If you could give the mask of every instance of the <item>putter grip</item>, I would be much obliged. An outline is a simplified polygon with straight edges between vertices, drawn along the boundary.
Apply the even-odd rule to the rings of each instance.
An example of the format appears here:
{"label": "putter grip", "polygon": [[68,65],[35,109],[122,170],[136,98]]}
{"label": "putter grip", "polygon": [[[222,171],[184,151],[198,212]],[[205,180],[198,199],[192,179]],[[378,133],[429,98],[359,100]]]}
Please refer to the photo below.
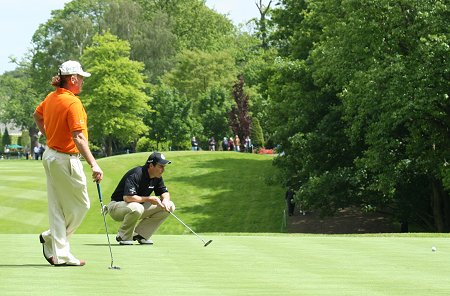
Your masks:
{"label": "putter grip", "polygon": [[102,203],[102,195],[100,185],[97,181],[96,186],[97,184],[97,189],[100,202]]}

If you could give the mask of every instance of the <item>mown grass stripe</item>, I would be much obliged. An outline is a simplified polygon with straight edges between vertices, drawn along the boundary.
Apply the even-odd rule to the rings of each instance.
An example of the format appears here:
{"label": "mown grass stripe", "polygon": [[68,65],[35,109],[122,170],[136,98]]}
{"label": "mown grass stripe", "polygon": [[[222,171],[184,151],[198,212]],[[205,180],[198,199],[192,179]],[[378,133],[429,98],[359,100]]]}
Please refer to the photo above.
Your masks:
{"label": "mown grass stripe", "polygon": [[[41,248],[36,235],[0,234],[0,252],[7,255],[0,260],[0,288],[3,295],[123,295],[123,291],[139,291],[151,295],[280,295],[351,295],[365,295],[369,296],[388,295],[450,295],[449,271],[450,261],[450,246],[447,238],[422,236],[412,237],[327,236],[313,235],[213,235],[207,235],[207,239],[213,239],[213,243],[205,248],[194,235],[154,235],[154,246],[119,246],[113,242],[114,264],[120,266],[122,270],[109,270],[110,260],[105,235],[95,235],[75,234],[72,239],[71,248],[75,255],[89,262],[84,268],[57,268],[49,266],[42,257]],[[150,277],[148,281],[135,281],[136,274]],[[437,252],[430,251],[433,245],[437,246]]]}

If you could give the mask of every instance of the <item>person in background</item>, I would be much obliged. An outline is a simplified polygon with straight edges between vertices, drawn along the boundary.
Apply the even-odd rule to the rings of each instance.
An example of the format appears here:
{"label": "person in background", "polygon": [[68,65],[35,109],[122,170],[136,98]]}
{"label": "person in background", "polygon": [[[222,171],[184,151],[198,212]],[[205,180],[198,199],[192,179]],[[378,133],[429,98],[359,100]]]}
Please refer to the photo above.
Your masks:
{"label": "person in background", "polygon": [[251,140],[249,136],[246,136],[245,139],[244,144],[245,152],[250,152],[251,154],[252,150],[252,145]]}
{"label": "person in background", "polygon": [[39,146],[35,146],[33,149],[34,154],[34,158],[35,160],[39,160],[39,156],[40,152]]}
{"label": "person in background", "polygon": [[223,151],[227,151],[229,149],[228,142],[228,138],[226,137],[224,137],[222,143],[222,147]]}
{"label": "person in background", "polygon": [[216,142],[215,141],[214,137],[211,137],[208,142],[209,144],[209,150],[211,151],[215,151]]}
{"label": "person in background", "polygon": [[191,141],[192,151],[198,151],[198,143],[195,137],[196,136],[192,137]]}
{"label": "person in background", "polygon": [[39,150],[39,159],[42,160],[43,155],[45,151],[45,149],[43,145],[40,145]]}
{"label": "person in background", "polygon": [[234,145],[235,147],[234,141],[232,137],[231,136],[228,140],[228,150],[230,151],[234,151]]}
{"label": "person in background", "polygon": [[153,244],[151,237],[158,228],[175,209],[175,205],[171,200],[170,194],[164,183],[162,176],[165,170],[165,165],[172,163],[167,160],[164,155],[158,152],[153,152],[148,158],[145,165],[136,167],[128,171],[121,179],[111,197],[111,201],[108,205],[106,210],[115,221],[122,222],[115,240],[122,245],[132,245],[135,240],[140,244],[149,245]]}
{"label": "person in background", "polygon": [[240,139],[238,135],[235,135],[234,143],[235,145],[235,150],[236,152],[240,152],[240,146],[241,144]]}
{"label": "person in background", "polygon": [[5,155],[6,159],[9,159],[10,157],[10,150],[9,145],[5,145],[4,150]]}
{"label": "person in background", "polygon": [[286,192],[285,197],[286,202],[286,206],[288,210],[288,215],[291,216],[294,214],[295,204],[294,194],[295,195],[293,188],[289,188]]}
{"label": "person in background", "polygon": [[48,211],[50,228],[39,235],[39,239],[42,245],[44,257],[48,263],[57,266],[83,266],[86,262],[77,258],[72,254],[69,241],[72,235],[81,224],[90,206],[90,201],[88,195],[86,178],[80,158],[82,156],[91,168],[93,181],[100,182],[103,177],[103,172],[97,163],[89,148],[87,124],[87,115],[80,99],[76,96],[81,92],[84,78],[89,77],[90,73],[85,72],[78,61],[67,61],[61,65],[57,75],[53,77],[51,84],[56,88],[37,107],[34,113],[34,119],[40,131],[47,139],[47,147],[43,156],[43,164],[47,178]]}

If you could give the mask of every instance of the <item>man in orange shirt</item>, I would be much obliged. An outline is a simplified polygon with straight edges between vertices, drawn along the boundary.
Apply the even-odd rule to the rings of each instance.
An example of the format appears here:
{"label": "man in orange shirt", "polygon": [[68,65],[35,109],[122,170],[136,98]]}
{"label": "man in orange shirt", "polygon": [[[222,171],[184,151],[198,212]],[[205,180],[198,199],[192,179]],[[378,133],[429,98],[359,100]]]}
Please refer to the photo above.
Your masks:
{"label": "man in orange shirt", "polygon": [[81,224],[90,206],[87,190],[87,182],[80,159],[82,155],[92,170],[92,177],[95,182],[100,182],[103,177],[103,173],[92,154],[88,145],[87,115],[81,102],[77,96],[81,91],[84,77],[89,77],[90,73],[84,72],[77,61],[67,61],[60,66],[58,75],[53,77],[51,84],[57,89],[48,95],[37,107],[34,114],[34,119],[41,133],[46,136],[48,149],[43,153],[43,163],[47,177],[48,208],[50,229],[40,234],[39,239],[43,246],[43,253],[46,260],[51,264],[57,266],[84,266],[86,262],[77,258],[71,254],[69,241],[70,237]]}

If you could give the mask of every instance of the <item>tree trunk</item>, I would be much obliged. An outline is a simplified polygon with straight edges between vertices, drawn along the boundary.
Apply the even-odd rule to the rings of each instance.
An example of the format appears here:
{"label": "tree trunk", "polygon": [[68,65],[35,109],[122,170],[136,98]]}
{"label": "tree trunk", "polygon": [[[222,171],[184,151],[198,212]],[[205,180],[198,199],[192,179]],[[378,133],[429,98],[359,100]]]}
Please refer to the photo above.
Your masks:
{"label": "tree trunk", "polygon": [[448,232],[450,228],[449,225],[450,202],[448,193],[443,189],[442,184],[435,180],[432,183],[432,198],[431,203],[435,225],[437,232]]}
{"label": "tree trunk", "polygon": [[112,139],[111,137],[107,137],[105,141],[105,150],[106,156],[111,156],[112,154],[112,148],[113,142],[112,144]]}
{"label": "tree trunk", "polygon": [[39,140],[38,142],[39,136],[39,129],[34,125],[32,126],[30,126],[28,130],[30,138],[30,153],[34,158],[34,147],[39,146]]}

